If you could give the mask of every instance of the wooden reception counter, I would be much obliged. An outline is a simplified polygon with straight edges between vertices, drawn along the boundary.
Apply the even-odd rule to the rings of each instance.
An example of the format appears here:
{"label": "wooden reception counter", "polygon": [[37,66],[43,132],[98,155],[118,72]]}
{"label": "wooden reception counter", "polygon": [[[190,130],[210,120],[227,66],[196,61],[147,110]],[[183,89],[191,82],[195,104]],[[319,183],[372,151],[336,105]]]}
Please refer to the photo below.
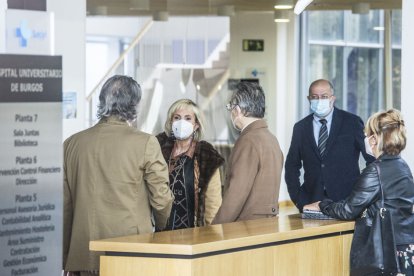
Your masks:
{"label": "wooden reception counter", "polygon": [[158,275],[175,275],[180,276],[193,275],[258,275],[349,275],[349,255],[354,223],[334,220],[302,220],[299,214],[286,216],[216,225],[197,228],[121,237],[95,241],[90,241],[90,249],[94,251],[103,251],[107,254],[101,257],[101,276]]}

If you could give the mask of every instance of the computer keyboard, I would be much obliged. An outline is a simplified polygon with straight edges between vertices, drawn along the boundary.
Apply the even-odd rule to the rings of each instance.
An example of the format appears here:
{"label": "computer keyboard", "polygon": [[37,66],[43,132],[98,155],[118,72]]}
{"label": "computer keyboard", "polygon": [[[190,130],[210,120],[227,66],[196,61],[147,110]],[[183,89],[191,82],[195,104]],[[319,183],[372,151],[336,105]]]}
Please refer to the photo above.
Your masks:
{"label": "computer keyboard", "polygon": [[336,219],[334,218],[324,214],[320,211],[318,211],[308,210],[304,209],[302,214],[301,215],[302,219],[310,219],[325,220]]}

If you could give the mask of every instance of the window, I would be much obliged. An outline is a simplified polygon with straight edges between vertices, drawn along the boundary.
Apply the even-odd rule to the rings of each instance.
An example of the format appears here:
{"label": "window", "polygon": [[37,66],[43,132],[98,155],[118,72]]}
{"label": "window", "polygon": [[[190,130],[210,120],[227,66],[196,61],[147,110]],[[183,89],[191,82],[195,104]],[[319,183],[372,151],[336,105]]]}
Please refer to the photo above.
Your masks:
{"label": "window", "polygon": [[[302,39],[300,89],[301,108],[299,116],[303,117],[309,114],[309,105],[306,99],[309,85],[313,80],[324,78],[328,79],[333,83],[336,100],[335,106],[358,115],[365,121],[373,113],[385,107],[384,92],[384,12],[380,10],[371,10],[367,15],[353,14],[349,11],[310,11],[303,14],[301,20],[301,35]],[[386,70],[392,70],[393,104],[395,108],[400,108],[401,34],[401,11],[392,11],[392,18],[392,62],[392,67]]]}
{"label": "window", "polygon": [[401,47],[402,25],[402,14],[401,10],[393,10],[392,13],[392,63],[393,95],[393,106],[398,109],[401,109]]}

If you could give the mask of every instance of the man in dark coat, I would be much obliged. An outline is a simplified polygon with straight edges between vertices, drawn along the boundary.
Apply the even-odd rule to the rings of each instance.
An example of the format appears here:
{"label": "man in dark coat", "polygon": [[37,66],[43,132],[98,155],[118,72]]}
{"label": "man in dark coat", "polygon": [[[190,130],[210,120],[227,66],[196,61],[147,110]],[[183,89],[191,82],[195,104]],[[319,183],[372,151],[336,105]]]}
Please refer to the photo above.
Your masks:
{"label": "man in dark coat", "polygon": [[[304,205],[327,198],[337,201],[345,198],[349,195],[356,180],[360,173],[359,162],[360,152],[368,164],[375,159],[366,153],[364,143],[363,121],[357,116],[334,107],[335,98],[332,84],[327,80],[321,79],[315,81],[310,85],[308,98],[313,113],[296,123],[293,130],[292,140],[285,164],[285,179],[290,197],[298,209],[302,211]],[[303,184],[300,180],[302,166],[304,171]]]}

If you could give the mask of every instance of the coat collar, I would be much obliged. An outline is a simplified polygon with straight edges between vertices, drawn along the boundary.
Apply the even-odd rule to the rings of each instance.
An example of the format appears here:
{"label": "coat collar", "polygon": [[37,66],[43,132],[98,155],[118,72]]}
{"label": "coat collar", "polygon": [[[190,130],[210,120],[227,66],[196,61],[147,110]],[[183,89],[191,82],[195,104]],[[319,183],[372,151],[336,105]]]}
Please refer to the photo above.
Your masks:
{"label": "coat collar", "polygon": [[248,133],[257,130],[255,129],[266,128],[268,127],[266,121],[264,119],[260,119],[258,120],[257,120],[248,125],[241,133],[240,136],[246,135]]}
{"label": "coat collar", "polygon": [[312,113],[305,118],[305,133],[309,140],[309,142],[316,155],[320,157],[319,151],[314,137],[313,126],[313,122],[314,118]]}
{"label": "coat collar", "polygon": [[382,154],[383,155],[379,156],[377,160],[381,161],[385,160],[400,159],[401,157],[400,155],[396,155]]}
{"label": "coat collar", "polygon": [[121,120],[116,116],[112,116],[108,117],[104,117],[99,120],[98,124],[102,124],[105,123],[110,124],[125,125],[129,125],[128,122]]}
{"label": "coat collar", "polygon": [[327,142],[326,149],[327,154],[328,154],[330,149],[334,143],[342,127],[343,119],[343,113],[340,112],[334,107],[332,122],[330,130],[329,135]]}

